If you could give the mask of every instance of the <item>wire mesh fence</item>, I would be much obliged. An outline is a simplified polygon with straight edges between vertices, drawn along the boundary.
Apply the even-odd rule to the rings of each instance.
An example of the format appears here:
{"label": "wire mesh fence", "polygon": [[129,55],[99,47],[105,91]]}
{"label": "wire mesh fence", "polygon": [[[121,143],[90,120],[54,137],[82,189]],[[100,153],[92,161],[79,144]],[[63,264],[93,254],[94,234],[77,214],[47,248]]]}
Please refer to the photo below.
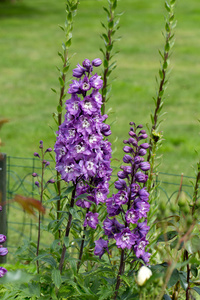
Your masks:
{"label": "wire mesh fence", "polygon": [[[6,209],[7,221],[6,219],[7,227],[7,246],[11,255],[22,242],[25,238],[31,241],[36,241],[37,235],[37,219],[35,219],[29,215],[16,203],[12,201],[15,195],[18,194],[28,197],[32,197],[38,199],[38,190],[33,178],[32,173],[39,173],[41,169],[41,165],[37,158],[24,158],[7,156],[7,192]],[[192,198],[194,177],[185,176],[181,175],[164,173],[161,172],[156,175],[156,179],[155,183],[156,187],[155,192],[158,199],[162,199],[166,201],[166,203],[176,198],[180,188],[181,183],[181,189],[190,200]],[[48,176],[53,176],[54,168],[53,171],[49,170]],[[48,222],[48,220],[44,218],[43,223]]]}

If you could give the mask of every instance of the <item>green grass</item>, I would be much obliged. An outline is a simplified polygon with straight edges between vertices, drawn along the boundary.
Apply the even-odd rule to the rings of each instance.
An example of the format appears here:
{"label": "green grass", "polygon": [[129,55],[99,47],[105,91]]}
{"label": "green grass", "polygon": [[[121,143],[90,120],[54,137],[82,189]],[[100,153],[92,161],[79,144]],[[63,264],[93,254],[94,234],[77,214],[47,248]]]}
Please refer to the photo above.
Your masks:
{"label": "green grass", "polygon": [[[52,92],[51,88],[59,89],[57,66],[61,66],[61,62],[57,54],[64,38],[63,33],[57,25],[65,22],[65,1],[41,0],[21,0],[12,5],[7,2],[0,3],[0,26],[1,30],[0,39],[1,44],[0,67],[1,72],[0,79],[0,101],[1,105],[0,116],[9,118],[10,122],[4,126],[1,132],[1,137],[5,145],[1,150],[9,155],[29,157],[38,149],[39,140],[44,140],[46,146],[53,146],[55,137],[50,127],[56,129],[52,116],[58,102],[58,96]],[[118,136],[117,151],[113,154],[114,158],[122,159],[122,140],[126,138],[129,126],[129,121],[145,124],[150,122],[149,114],[154,108],[154,103],[152,99],[156,91],[155,77],[158,73],[159,63],[158,49],[163,49],[164,40],[162,35],[165,19],[164,1],[157,0],[153,1],[145,0],[123,0],[119,1],[118,12],[125,11],[121,17],[119,34],[122,38],[120,42],[116,43],[116,50],[121,51],[116,57],[118,66],[113,76],[117,77],[112,86],[112,96],[107,105],[108,110],[111,106],[115,113],[110,118],[110,123],[116,118],[116,122],[112,127],[111,142]],[[164,109],[167,113],[161,127],[164,137],[163,145],[160,152],[163,156],[160,171],[189,175],[194,175],[194,170],[190,167],[195,165],[198,158],[193,149],[199,150],[199,128],[198,121],[200,109],[199,70],[199,50],[200,42],[198,38],[200,25],[199,12],[199,0],[191,0],[189,4],[186,0],[177,2],[176,11],[176,16],[178,23],[175,33],[176,41],[171,58],[172,71],[169,78],[169,84],[166,94]],[[101,1],[81,0],[75,20],[72,46],[69,54],[77,53],[71,60],[72,64],[68,77],[70,81],[72,68],[86,58],[93,59],[97,57],[102,58],[99,48],[103,45],[99,35],[102,31],[100,21],[107,19],[101,6],[107,5],[105,0]]]}

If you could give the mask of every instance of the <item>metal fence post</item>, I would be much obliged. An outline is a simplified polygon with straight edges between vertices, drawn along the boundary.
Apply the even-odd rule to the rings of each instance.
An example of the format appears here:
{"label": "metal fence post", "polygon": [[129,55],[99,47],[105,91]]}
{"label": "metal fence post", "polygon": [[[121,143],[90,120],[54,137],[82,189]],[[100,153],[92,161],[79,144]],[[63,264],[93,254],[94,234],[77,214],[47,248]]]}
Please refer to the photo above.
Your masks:
{"label": "metal fence post", "polygon": [[[7,227],[6,208],[6,204],[5,206],[6,200],[6,154],[4,154],[0,153],[0,205],[2,206],[2,210],[0,213],[0,234],[8,235],[7,234]],[[0,256],[0,263],[5,263],[6,261],[6,256]]]}

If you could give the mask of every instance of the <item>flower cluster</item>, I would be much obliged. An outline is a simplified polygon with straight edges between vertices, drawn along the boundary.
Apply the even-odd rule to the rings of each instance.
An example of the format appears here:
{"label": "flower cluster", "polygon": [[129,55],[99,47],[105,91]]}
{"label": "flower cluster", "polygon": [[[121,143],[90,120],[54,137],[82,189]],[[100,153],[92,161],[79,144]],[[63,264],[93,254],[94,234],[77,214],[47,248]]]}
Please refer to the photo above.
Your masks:
{"label": "flower cluster", "polygon": [[[102,96],[99,91],[102,88],[103,82],[100,76],[96,74],[92,74],[93,68],[101,65],[101,60],[97,58],[92,61],[86,59],[73,70],[73,75],[76,79],[72,80],[68,92],[72,97],[66,101],[66,110],[65,119],[59,128],[54,150],[56,154],[56,170],[61,174],[61,178],[67,182],[72,182],[76,187],[76,194],[77,200],[76,205],[89,209],[92,202],[98,204],[105,201],[109,192],[108,189],[108,182],[110,178],[112,169],[110,168],[111,150],[111,144],[103,137],[111,135],[110,126],[104,122],[108,115],[101,115]],[[97,214],[88,211],[84,224],[96,229],[98,223]],[[87,194],[87,198],[78,197],[83,194]]]}
{"label": "flower cluster", "polygon": [[[149,210],[150,206],[148,202],[149,194],[144,186],[149,176],[144,173],[150,169],[150,164],[144,161],[144,155],[146,154],[146,150],[149,146],[148,143],[141,142],[148,137],[144,129],[142,131],[142,125],[137,126],[132,122],[130,122],[131,127],[129,133],[129,139],[124,141],[125,145],[123,149],[125,153],[122,161],[126,164],[120,167],[122,168],[118,173],[118,179],[115,183],[115,188],[119,191],[106,200],[107,211],[108,215],[103,223],[104,232],[108,239],[115,239],[117,247],[123,249],[130,249],[134,253],[136,257],[141,259],[146,263],[148,263],[150,255],[149,253],[145,251],[146,245],[149,243],[146,238],[146,235],[149,229],[147,225],[147,213]],[[108,244],[103,244],[102,241],[96,241],[95,254],[101,256],[102,256],[103,249],[105,250]],[[103,247],[100,252],[101,243]]]}
{"label": "flower cluster", "polygon": [[[2,234],[0,234],[0,252],[0,256],[5,256],[8,252],[7,248],[3,247],[1,244],[3,244],[6,240],[6,236]],[[0,267],[0,278],[4,276],[7,271],[4,267]],[[2,207],[0,205],[0,211],[2,211]]]}

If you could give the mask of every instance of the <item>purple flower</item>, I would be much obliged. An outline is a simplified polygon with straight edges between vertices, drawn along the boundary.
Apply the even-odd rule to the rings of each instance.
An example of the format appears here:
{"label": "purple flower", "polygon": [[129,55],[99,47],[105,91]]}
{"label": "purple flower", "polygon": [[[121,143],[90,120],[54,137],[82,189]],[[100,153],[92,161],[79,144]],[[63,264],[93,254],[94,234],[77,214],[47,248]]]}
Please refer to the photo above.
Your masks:
{"label": "purple flower", "polygon": [[84,223],[84,227],[88,226],[87,225],[94,229],[96,229],[98,222],[99,224],[98,217],[99,214],[97,213],[88,212],[86,215]]}
{"label": "purple flower", "polygon": [[129,228],[124,228],[121,232],[114,235],[114,239],[115,237],[117,247],[123,249],[128,248],[126,249],[131,249],[134,244],[135,244],[136,238],[135,234],[131,232]]}
{"label": "purple flower", "polygon": [[102,63],[101,59],[97,58],[92,61],[92,65],[96,67],[100,66]]}
{"label": "purple flower", "polygon": [[0,267],[0,278],[1,278],[5,275],[7,271],[4,267]]}
{"label": "purple flower", "polygon": [[129,209],[126,213],[125,218],[126,218],[126,222],[129,224],[130,223],[134,224],[138,222],[136,221],[138,221],[140,217],[138,211],[133,208]]}
{"label": "purple flower", "polygon": [[116,204],[119,205],[123,205],[127,203],[128,201],[128,196],[126,191],[119,191],[118,193],[114,195],[114,199]]}
{"label": "purple flower", "polygon": [[146,245],[150,243],[144,238],[144,237],[139,240],[139,242],[137,239],[137,243],[134,246],[134,251],[137,258],[142,258],[145,262],[146,264],[149,260],[150,254],[147,252],[145,250]]}
{"label": "purple flower", "polygon": [[0,256],[4,256],[7,255],[8,251],[7,248],[0,246]]}
{"label": "purple flower", "polygon": [[138,171],[135,175],[135,179],[137,182],[144,183],[147,181],[148,177],[148,175],[146,175],[143,173],[139,171],[139,173]]}
{"label": "purple flower", "polygon": [[114,234],[119,233],[120,233],[125,226],[122,224],[118,222],[116,218],[111,219],[110,220],[107,216],[103,223],[104,226],[103,227],[105,233],[108,237],[109,239],[114,237]]}
{"label": "purple flower", "polygon": [[85,73],[86,69],[79,64],[78,63],[77,68],[76,67],[73,71],[73,76],[79,78],[81,78],[84,73]]}
{"label": "purple flower", "polygon": [[0,234],[0,243],[4,243],[6,240],[6,236],[2,234]]}
{"label": "purple flower", "polygon": [[148,171],[151,167],[150,168],[150,163],[148,162],[141,162],[139,166],[139,168],[143,171]]}
{"label": "purple flower", "polygon": [[114,194],[113,197],[107,199],[106,202],[107,207],[107,211],[109,215],[110,216],[114,216],[118,215],[121,211],[121,209],[120,205],[117,205],[115,201]]}
{"label": "purple flower", "polygon": [[105,240],[101,238],[99,240],[95,241],[95,245],[94,254],[99,256],[100,259],[105,252],[106,250],[109,254],[108,245],[108,241]]}
{"label": "purple flower", "polygon": [[[121,171],[118,172],[118,179],[115,183],[115,187],[118,191],[109,198],[106,201],[108,216],[116,218],[111,219],[107,217],[103,223],[104,232],[108,237],[108,239],[115,237],[117,248],[128,249],[133,252],[137,257],[142,259],[145,263],[149,260],[150,254],[144,250],[148,242],[146,238],[149,228],[147,225],[147,212],[149,211],[150,205],[148,202],[149,198],[149,194],[144,186],[149,176],[142,172],[142,171],[147,172],[150,168],[149,162],[145,162],[144,156],[146,153],[146,149],[150,146],[146,143],[140,144],[140,140],[147,137],[145,130],[141,130],[137,134],[137,129],[142,128],[142,124],[136,127],[135,123],[131,122],[132,127],[130,129],[129,134],[131,137],[127,140],[123,140],[124,144],[128,144],[123,149],[125,153],[123,158],[123,162],[130,165],[121,166]],[[118,222],[117,217],[120,214],[120,222]],[[141,171],[137,170],[141,168]],[[121,224],[122,220],[124,224]]]}

